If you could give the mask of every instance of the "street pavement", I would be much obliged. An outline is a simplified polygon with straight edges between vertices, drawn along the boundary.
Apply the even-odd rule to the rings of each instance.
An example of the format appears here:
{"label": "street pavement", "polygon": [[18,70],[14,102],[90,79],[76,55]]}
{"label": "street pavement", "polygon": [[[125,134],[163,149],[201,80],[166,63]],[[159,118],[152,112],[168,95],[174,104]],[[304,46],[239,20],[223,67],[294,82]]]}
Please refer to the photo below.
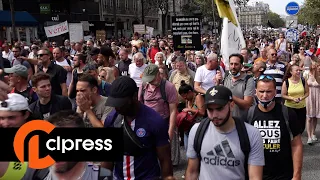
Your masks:
{"label": "street pavement", "polygon": [[[316,134],[319,139],[319,142],[314,144],[315,145],[309,146],[307,143],[307,136],[306,131],[304,132],[302,137],[303,137],[302,141],[304,146],[303,166],[302,173],[302,180],[320,180],[320,121],[318,121],[318,126],[316,130]],[[186,169],[187,164],[187,160],[185,154],[184,148],[182,146],[181,148],[181,158],[179,166],[175,167],[174,168],[174,177],[178,180],[182,180],[182,176],[184,173]]]}

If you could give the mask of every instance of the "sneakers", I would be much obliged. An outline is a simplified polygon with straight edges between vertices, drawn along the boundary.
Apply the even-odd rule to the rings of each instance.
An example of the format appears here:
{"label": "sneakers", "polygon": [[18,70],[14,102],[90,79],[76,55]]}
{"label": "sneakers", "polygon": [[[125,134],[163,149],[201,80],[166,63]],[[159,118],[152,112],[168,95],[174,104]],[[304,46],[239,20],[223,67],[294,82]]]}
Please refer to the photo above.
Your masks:
{"label": "sneakers", "polygon": [[311,137],[312,141],[314,141],[315,142],[319,140],[317,139],[316,135],[312,135],[312,139]]}
{"label": "sneakers", "polygon": [[307,144],[309,145],[313,145],[313,140],[310,138],[308,138]]}

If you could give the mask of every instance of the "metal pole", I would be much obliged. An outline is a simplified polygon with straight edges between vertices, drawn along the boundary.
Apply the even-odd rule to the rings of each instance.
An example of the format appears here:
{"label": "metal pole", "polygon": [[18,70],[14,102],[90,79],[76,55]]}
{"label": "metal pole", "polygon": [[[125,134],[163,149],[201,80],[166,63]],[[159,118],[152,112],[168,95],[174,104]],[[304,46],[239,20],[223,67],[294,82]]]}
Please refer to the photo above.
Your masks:
{"label": "metal pole", "polygon": [[9,1],[10,5],[11,15],[12,31],[12,40],[14,40],[10,43],[14,43],[12,42],[16,39],[16,35],[15,20],[15,15],[14,8],[14,4],[13,0],[11,0]]}
{"label": "metal pole", "polygon": [[214,4],[214,0],[212,0],[212,8],[213,22],[213,31],[215,35],[215,39],[217,43],[216,29],[216,24],[215,15],[214,10],[215,12]]}
{"label": "metal pole", "polygon": [[145,17],[144,12],[144,0],[141,0],[141,24],[145,24],[144,15]]}
{"label": "metal pole", "polygon": [[115,35],[115,39],[118,40],[118,32],[117,21],[116,16],[117,18],[116,12],[117,14],[117,7],[116,0],[113,0],[113,12],[114,26]]}

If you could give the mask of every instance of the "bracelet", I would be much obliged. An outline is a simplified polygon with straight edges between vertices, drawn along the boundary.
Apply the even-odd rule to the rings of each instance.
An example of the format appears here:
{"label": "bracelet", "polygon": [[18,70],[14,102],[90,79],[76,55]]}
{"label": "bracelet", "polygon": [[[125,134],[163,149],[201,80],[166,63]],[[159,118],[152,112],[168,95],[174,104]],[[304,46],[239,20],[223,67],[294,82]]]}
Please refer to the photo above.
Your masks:
{"label": "bracelet", "polygon": [[26,162],[23,163],[19,162],[10,162],[7,169],[6,173],[0,178],[0,180],[18,180],[22,179],[25,174],[27,170],[28,163]]}

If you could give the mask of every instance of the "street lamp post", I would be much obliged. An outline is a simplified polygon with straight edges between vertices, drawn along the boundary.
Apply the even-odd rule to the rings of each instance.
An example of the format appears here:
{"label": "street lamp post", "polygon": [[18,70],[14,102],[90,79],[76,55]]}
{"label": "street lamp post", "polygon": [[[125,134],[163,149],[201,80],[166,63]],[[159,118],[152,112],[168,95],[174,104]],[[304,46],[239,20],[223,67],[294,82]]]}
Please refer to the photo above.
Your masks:
{"label": "street lamp post", "polygon": [[13,0],[9,0],[11,13],[11,17],[12,29],[12,39],[15,40],[16,36],[15,20],[14,3]]}

